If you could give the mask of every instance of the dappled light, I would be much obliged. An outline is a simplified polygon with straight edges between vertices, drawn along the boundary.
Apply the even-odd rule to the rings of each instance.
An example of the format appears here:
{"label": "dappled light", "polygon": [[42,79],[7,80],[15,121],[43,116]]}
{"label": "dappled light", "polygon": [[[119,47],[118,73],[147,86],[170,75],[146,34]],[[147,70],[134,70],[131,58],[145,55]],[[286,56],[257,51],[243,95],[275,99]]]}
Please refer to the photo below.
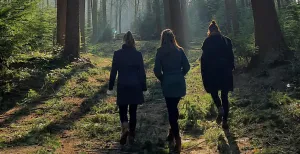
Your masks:
{"label": "dappled light", "polygon": [[294,0],[0,0],[0,154],[42,154],[46,153],[79,154],[169,154],[177,153],[192,154],[251,154],[262,153],[269,154],[300,154],[300,0]]}

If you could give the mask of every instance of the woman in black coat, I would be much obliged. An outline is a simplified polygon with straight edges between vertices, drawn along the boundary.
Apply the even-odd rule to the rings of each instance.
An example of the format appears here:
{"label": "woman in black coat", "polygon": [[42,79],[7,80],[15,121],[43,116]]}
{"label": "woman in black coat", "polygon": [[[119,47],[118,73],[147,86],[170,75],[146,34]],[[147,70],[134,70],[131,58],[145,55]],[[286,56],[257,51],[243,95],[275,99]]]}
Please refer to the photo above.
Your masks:
{"label": "woman in black coat", "polygon": [[[211,21],[213,22],[209,25],[208,36],[204,42],[202,48],[203,51],[201,59],[201,68],[203,83],[206,91],[211,94],[214,102],[218,109],[219,113],[217,119],[217,123],[219,124],[223,121],[222,126],[224,129],[228,129],[228,122],[227,124],[229,110],[229,106],[228,95],[229,91],[233,91],[233,76],[232,72],[235,68],[234,61],[234,56],[232,48],[232,44],[230,39],[220,34],[220,30],[218,26],[215,21]],[[221,91],[221,99],[219,98],[218,91]]]}
{"label": "woman in black coat", "polygon": [[[143,58],[141,53],[136,50],[135,45],[135,41],[131,32],[129,30],[124,37],[124,43],[121,49],[115,52],[113,58],[112,67],[110,77],[108,94],[112,94],[112,92],[117,74],[118,72],[117,93],[117,104],[119,108],[119,112],[122,128],[122,132],[120,142],[121,146],[122,145],[126,144],[127,138],[129,135],[129,142],[133,143],[135,135],[136,123],[136,118],[137,106],[145,101],[144,100],[143,91],[147,91],[146,82],[146,76],[144,66]],[[128,125],[128,116],[127,118],[128,106],[129,110],[130,120]]]}

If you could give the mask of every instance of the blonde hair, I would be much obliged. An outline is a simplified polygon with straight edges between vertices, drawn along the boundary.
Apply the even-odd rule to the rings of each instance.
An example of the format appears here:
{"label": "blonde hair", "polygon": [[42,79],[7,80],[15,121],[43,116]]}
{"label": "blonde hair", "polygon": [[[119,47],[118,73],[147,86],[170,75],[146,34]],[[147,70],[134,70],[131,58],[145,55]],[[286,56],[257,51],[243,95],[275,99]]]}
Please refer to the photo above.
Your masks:
{"label": "blonde hair", "polygon": [[179,49],[183,48],[179,46],[177,42],[176,38],[172,30],[170,29],[166,29],[162,31],[161,36],[161,47],[167,46],[172,47],[174,47]]}
{"label": "blonde hair", "polygon": [[124,35],[123,41],[125,42],[123,43],[131,47],[135,47],[135,41],[131,32],[129,31]]}
{"label": "blonde hair", "polygon": [[216,33],[220,33],[221,32],[219,27],[216,22],[217,21],[212,20],[210,24],[208,29],[208,33],[207,33],[209,37],[211,34],[211,33],[216,32]]}

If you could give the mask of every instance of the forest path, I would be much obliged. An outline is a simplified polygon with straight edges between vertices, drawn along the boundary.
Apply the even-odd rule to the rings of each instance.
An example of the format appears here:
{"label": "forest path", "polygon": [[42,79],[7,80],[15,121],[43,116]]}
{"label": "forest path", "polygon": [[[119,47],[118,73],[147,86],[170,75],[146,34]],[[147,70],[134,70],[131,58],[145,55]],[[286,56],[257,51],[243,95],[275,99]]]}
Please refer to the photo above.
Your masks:
{"label": "forest path", "polygon": [[[28,90],[25,94],[24,99],[19,103],[2,114],[0,120],[0,142],[1,154],[20,153],[63,153],[67,154],[78,153],[106,153],[110,154],[129,153],[159,153],[157,154],[169,153],[167,142],[165,140],[169,128],[167,110],[160,86],[152,71],[154,60],[155,50],[159,42],[138,42],[138,47],[144,55],[145,64],[147,68],[148,87],[151,94],[143,105],[139,106],[136,143],[132,146],[119,147],[118,141],[120,133],[120,126],[118,114],[118,110],[115,104],[116,96],[107,96],[105,93],[107,89],[107,84],[113,51],[118,48],[118,44],[113,45],[109,44],[103,44],[92,49],[93,53],[82,54],[82,59],[74,63],[51,68],[51,70],[44,78],[31,76],[33,80],[26,81],[26,86],[29,86]],[[183,143],[183,153],[199,154],[226,153],[248,153],[247,150],[239,150],[249,146],[249,139],[245,138],[240,139],[236,139],[234,134],[228,132],[224,132],[214,121],[216,113],[210,97],[203,89],[200,74],[199,62],[197,60],[200,54],[198,49],[189,50],[189,59],[192,65],[192,69],[186,78],[188,87],[187,90],[187,95],[181,102],[179,106],[180,110],[180,124]],[[34,86],[41,82],[42,86],[30,87],[32,81]],[[50,62],[46,65],[58,65]]]}

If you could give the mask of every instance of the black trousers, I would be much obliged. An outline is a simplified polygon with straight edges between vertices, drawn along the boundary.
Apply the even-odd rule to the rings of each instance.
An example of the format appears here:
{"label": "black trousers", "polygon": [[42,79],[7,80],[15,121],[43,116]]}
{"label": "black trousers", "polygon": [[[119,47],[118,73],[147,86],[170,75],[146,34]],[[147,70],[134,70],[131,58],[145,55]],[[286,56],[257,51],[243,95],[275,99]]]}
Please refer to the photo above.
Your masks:
{"label": "black trousers", "polygon": [[169,118],[169,121],[171,128],[172,133],[176,139],[177,138],[180,137],[179,131],[179,127],[178,122],[179,116],[178,105],[181,98],[165,98],[167,106]]}
{"label": "black trousers", "polygon": [[224,113],[223,120],[226,121],[228,120],[229,108],[228,92],[229,93],[228,91],[223,91],[222,89],[221,94],[221,100],[218,94],[218,91],[215,91],[211,93],[211,95],[215,104],[218,108],[223,107],[224,111]]}
{"label": "black trousers", "polygon": [[129,124],[129,128],[131,132],[134,132],[136,128],[137,118],[137,105],[124,105],[119,105],[119,114],[121,123],[128,122],[128,106],[129,106],[129,113],[130,117]]}

